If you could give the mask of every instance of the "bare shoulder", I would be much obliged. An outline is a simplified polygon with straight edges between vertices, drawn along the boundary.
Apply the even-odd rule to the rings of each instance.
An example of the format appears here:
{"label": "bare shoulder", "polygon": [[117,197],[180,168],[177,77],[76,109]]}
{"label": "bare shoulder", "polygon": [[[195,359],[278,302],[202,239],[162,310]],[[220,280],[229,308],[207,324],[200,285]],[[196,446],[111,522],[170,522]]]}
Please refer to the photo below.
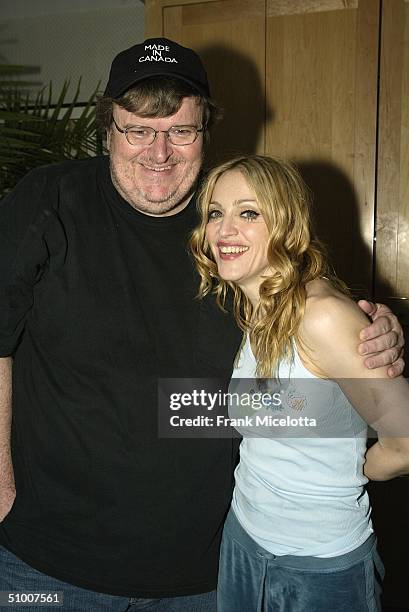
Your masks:
{"label": "bare shoulder", "polygon": [[[367,376],[368,372],[363,363],[364,359],[358,354],[359,336],[361,329],[367,325],[367,320],[365,315],[352,299],[342,293],[332,286],[330,282],[323,279],[317,279],[307,285],[307,296],[304,315],[300,328],[300,339],[305,352],[308,362],[314,364],[314,371],[324,376],[343,376],[348,377]],[[378,370],[377,375],[381,374]]]}
{"label": "bare shoulder", "polygon": [[307,296],[304,315],[302,323],[302,333],[313,336],[317,341],[322,337],[323,342],[328,340],[328,334],[351,333],[359,332],[368,322],[365,315],[353,300],[338,290],[328,281],[324,279],[317,279],[307,284]]}

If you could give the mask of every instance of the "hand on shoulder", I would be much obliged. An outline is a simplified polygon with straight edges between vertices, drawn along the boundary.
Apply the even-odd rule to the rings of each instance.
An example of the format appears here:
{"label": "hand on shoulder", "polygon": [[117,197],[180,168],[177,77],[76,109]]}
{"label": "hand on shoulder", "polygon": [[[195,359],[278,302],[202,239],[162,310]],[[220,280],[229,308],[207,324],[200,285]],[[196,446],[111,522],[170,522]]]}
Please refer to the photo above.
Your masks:
{"label": "hand on shoulder", "polygon": [[387,367],[379,368],[375,371],[367,369],[364,364],[364,358],[358,354],[359,336],[361,330],[368,323],[364,314],[354,301],[334,288],[328,280],[318,279],[308,284],[305,311],[300,330],[301,340],[309,360],[314,366],[314,372],[323,377],[336,378],[382,378],[387,377]]}

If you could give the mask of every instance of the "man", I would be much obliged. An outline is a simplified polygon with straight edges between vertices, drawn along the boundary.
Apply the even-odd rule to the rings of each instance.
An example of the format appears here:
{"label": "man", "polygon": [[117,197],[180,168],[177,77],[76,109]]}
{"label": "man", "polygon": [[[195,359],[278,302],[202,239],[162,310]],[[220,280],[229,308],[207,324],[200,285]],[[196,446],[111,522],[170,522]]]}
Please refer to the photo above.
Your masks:
{"label": "man", "polygon": [[[64,594],[64,609],[87,610],[214,611],[218,555],[222,524],[229,505],[236,448],[231,439],[159,439],[157,423],[157,377],[229,377],[240,336],[230,317],[220,311],[212,300],[196,301],[197,279],[186,249],[187,236],[196,223],[194,197],[206,134],[215,116],[205,72],[196,53],[165,39],[152,39],[119,54],[113,62],[106,91],[99,104],[99,115],[106,129],[109,157],[60,164],[32,171],[3,203],[0,212],[1,258],[1,436],[2,482],[0,496],[0,590]],[[396,344],[389,352],[371,358],[375,365],[395,361],[391,374],[401,372],[401,331],[393,315],[382,306],[374,311],[377,322],[366,330],[368,353]],[[11,374],[13,381],[12,453],[17,495],[13,505],[12,465],[8,449],[11,408]]]}

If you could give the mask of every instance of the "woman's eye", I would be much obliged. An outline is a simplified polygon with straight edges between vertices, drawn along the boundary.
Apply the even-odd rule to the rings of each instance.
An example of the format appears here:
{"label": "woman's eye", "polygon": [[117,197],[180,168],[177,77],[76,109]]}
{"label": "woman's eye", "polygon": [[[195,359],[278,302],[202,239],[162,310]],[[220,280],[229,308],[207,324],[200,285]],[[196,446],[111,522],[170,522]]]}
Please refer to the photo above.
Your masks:
{"label": "woman's eye", "polygon": [[212,210],[208,212],[208,220],[216,219],[220,217],[221,216],[221,212],[217,210]]}
{"label": "woman's eye", "polygon": [[240,216],[246,219],[250,220],[257,219],[260,215],[261,214],[257,212],[249,209],[250,210],[245,210],[241,212]]}

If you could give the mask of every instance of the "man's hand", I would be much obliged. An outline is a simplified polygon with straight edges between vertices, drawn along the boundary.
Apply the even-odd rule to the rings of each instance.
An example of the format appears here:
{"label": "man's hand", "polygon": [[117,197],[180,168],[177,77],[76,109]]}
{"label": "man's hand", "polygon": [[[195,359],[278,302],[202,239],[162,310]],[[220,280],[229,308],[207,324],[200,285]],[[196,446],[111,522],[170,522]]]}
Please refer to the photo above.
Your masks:
{"label": "man's hand", "polygon": [[388,307],[382,304],[377,304],[364,300],[360,300],[357,305],[372,319],[373,323],[360,332],[360,340],[362,341],[358,348],[359,354],[364,355],[370,355],[364,362],[366,367],[373,369],[391,364],[388,370],[388,375],[393,378],[402,374],[405,364],[403,358],[404,336],[402,328],[397,318]]}

